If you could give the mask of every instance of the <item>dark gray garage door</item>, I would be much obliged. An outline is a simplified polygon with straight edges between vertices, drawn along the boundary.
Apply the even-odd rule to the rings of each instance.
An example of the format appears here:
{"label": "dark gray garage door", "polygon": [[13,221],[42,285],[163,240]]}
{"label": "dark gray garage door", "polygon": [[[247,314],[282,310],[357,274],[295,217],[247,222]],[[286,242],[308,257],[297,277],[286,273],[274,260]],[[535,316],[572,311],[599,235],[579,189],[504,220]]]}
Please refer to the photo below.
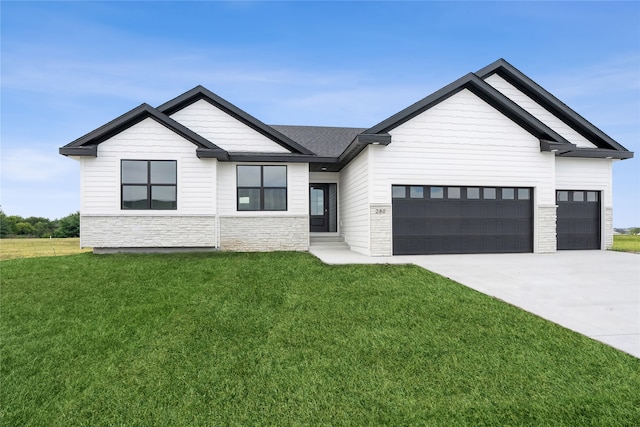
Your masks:
{"label": "dark gray garage door", "polygon": [[397,255],[426,254],[498,253],[533,252],[532,190],[528,188],[500,187],[419,186],[394,185],[392,189],[393,197],[393,253]]}
{"label": "dark gray garage door", "polygon": [[556,192],[557,207],[557,250],[600,249],[601,245],[600,228],[601,228],[600,213],[600,193],[595,191],[560,190]]}

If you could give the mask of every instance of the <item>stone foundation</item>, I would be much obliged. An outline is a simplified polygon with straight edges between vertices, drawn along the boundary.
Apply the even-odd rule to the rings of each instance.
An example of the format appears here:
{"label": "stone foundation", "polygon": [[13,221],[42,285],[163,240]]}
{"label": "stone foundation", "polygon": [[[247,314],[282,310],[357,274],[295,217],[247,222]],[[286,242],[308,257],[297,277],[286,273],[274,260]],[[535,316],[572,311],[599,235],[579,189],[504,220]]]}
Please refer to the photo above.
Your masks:
{"label": "stone foundation", "polygon": [[93,216],[81,215],[80,222],[80,247],[107,248],[211,248],[216,247],[216,219],[215,215],[207,216],[179,216],[175,215],[153,216]]}
{"label": "stone foundation", "polygon": [[289,216],[283,217],[261,216],[244,216],[242,217],[220,217],[220,249],[227,251],[251,252],[286,251],[309,251],[309,221],[308,216]]}

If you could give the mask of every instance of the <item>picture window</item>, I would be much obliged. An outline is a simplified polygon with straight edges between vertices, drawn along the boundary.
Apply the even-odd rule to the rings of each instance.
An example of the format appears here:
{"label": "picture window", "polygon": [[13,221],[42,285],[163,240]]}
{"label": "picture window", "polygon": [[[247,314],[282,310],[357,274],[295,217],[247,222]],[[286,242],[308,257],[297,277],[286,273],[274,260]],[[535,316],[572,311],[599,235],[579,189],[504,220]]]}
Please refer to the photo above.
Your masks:
{"label": "picture window", "polygon": [[237,207],[238,211],[287,211],[287,166],[269,166],[237,165]]}
{"label": "picture window", "polygon": [[177,162],[173,160],[121,160],[121,209],[126,210],[177,210]]}

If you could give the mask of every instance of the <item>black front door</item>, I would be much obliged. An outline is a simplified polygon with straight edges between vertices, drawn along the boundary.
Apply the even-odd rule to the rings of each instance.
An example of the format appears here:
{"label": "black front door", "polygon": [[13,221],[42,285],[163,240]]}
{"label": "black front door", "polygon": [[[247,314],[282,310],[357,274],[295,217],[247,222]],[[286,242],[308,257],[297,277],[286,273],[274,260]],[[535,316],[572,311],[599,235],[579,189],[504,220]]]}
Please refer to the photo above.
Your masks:
{"label": "black front door", "polygon": [[310,232],[329,232],[329,203],[328,184],[310,184]]}

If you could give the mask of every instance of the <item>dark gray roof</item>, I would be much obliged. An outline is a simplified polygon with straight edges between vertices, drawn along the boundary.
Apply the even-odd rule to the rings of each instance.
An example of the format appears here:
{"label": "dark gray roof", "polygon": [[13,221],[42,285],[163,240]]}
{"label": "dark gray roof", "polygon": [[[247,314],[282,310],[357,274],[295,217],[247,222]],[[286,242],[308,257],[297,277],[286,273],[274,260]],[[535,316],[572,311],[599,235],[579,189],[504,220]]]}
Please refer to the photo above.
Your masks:
{"label": "dark gray roof", "polygon": [[358,135],[367,129],[363,128],[331,127],[319,126],[304,126],[282,125],[270,125],[272,128],[298,143],[304,147],[322,157],[339,157],[356,137]]}

